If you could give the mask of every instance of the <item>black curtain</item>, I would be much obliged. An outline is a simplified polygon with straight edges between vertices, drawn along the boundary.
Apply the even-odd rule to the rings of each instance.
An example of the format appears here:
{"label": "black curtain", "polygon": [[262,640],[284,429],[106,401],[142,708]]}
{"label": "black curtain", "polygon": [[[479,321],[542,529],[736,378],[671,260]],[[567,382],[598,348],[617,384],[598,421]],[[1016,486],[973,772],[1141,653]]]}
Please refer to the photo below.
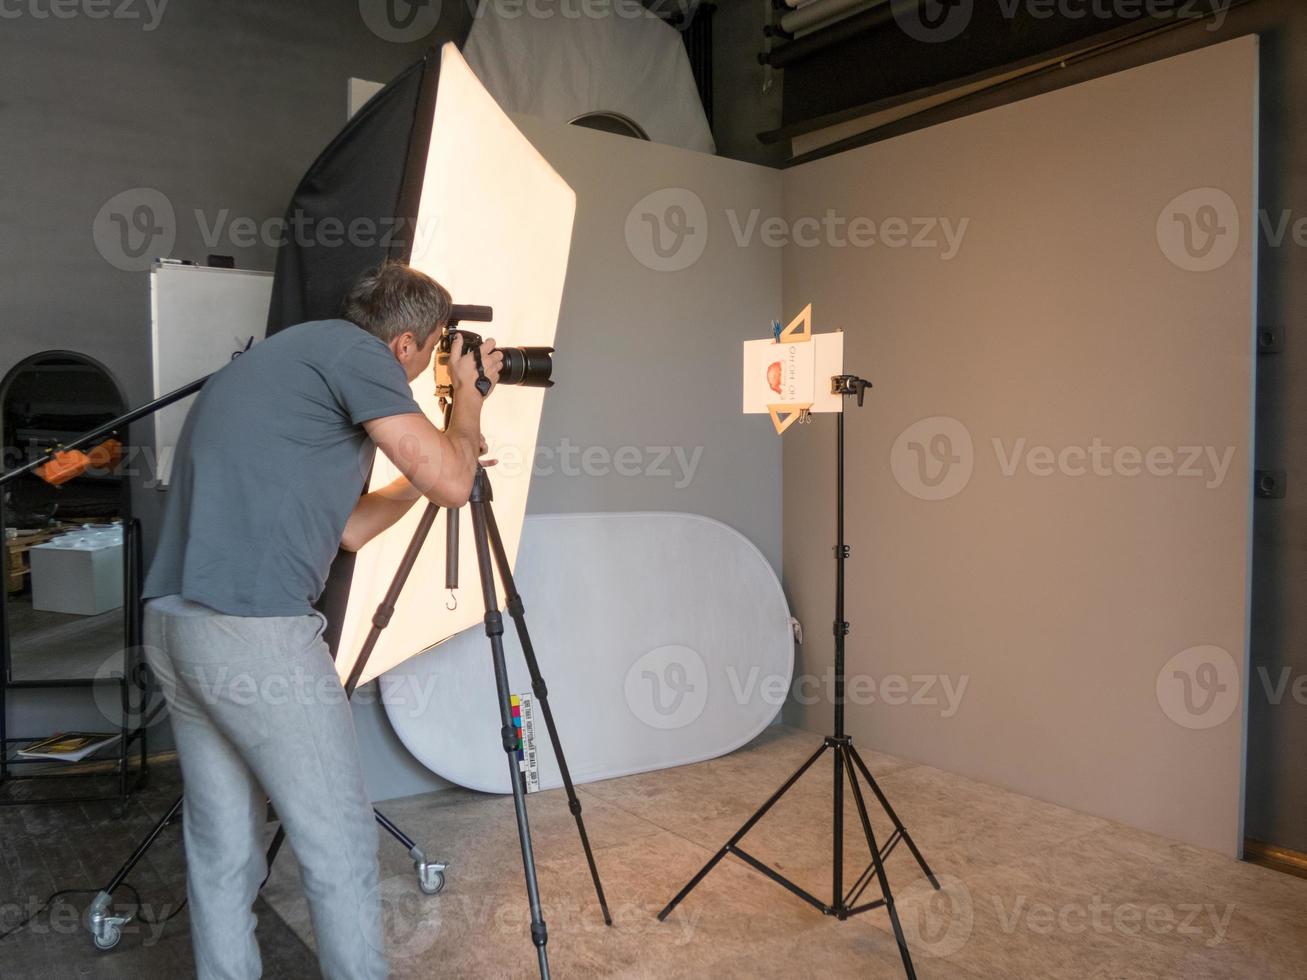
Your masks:
{"label": "black curtain", "polygon": [[419,200],[440,59],[434,50],[397,77],[362,108],[316,159],[297,187],[286,211],[286,233],[278,251],[267,330],[269,336],[293,324],[338,316],[345,293],[356,276],[388,258],[408,259]]}
{"label": "black curtain", "polygon": [[[355,115],[313,163],[295,191],[286,213],[286,234],[278,251],[267,330],[268,336],[297,323],[338,317],[348,288],[360,273],[388,259],[409,259],[430,138],[440,58],[434,50],[393,80]],[[354,565],[354,554],[341,551],[334,562],[317,607],[329,620],[325,637],[334,654],[338,646]]]}

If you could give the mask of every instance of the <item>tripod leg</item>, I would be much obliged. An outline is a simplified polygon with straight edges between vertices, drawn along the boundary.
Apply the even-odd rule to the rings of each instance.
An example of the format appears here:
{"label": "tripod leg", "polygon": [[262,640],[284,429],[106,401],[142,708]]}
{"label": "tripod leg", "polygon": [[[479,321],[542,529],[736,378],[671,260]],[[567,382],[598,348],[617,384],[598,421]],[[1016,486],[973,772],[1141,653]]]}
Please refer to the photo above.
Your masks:
{"label": "tripod leg", "polygon": [[548,980],[549,968],[546,951],[547,931],[542,912],[525,799],[524,777],[516,762],[517,736],[512,720],[508,679],[502,641],[503,621],[499,610],[489,548],[486,509],[483,491],[489,487],[480,471],[477,478],[478,489],[474,489],[471,510],[480,577],[485,607],[485,631],[490,641],[501,720],[501,736],[508,763],[531,916],[531,936],[538,953],[538,963],[542,980]]}
{"label": "tripod leg", "polygon": [[904,825],[895,812],[866,765],[854,747],[850,744],[849,753],[880,804],[891,820],[898,834],[906,844],[924,873],[934,888],[938,891],[941,886]]}
{"label": "tripod leg", "polygon": [[511,569],[494,516],[492,506],[487,501],[485,511],[489,541],[505,592],[506,607],[513,621],[531,679],[533,692],[540,704],[555,758],[558,763],[570,810],[574,817],[605,924],[611,926],[612,920],[583,819],[581,802],[575,791],[549,702],[547,686],[541,673],[526,624],[524,604],[516,589]]}
{"label": "tripod leg", "polygon": [[818,759],[829,746],[825,741],[742,826],[659,913],[657,919],[663,922],[670,913],[736,845],[749,831],[785,794]]}
{"label": "tripod leg", "polygon": [[916,980],[916,975],[905,936],[904,936],[881,856],[869,818],[865,801],[855,773],[854,765],[846,756],[843,761],[846,773],[854,795],[863,829],[871,850],[872,861],[881,890],[886,908],[908,980]]}

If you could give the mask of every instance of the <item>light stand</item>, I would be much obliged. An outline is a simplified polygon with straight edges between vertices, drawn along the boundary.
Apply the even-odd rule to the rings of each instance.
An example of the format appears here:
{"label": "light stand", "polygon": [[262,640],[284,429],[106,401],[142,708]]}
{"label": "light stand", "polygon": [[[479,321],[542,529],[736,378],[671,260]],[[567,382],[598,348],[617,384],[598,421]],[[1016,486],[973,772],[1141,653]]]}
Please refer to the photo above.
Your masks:
{"label": "light stand", "polygon": [[[844,539],[845,435],[845,412],[839,411],[837,421],[836,586],[834,631],[834,730],[819,747],[740,828],[667,905],[657,916],[662,922],[726,855],[731,853],[817,909],[840,920],[883,906],[887,910],[907,978],[917,978],[883,864],[898,842],[904,842],[934,888],[939,890],[939,883],[846,732],[844,704],[845,668],[845,638],[851,629],[845,618],[845,563],[851,552]],[[833,837],[831,902],[824,902],[740,847],[739,842],[829,749],[833,751]],[[852,791],[870,855],[870,862],[845,893],[843,861],[844,827],[844,790],[846,777]],[[895,827],[883,846],[877,844],[859,778],[864,780]],[[870,382],[851,375],[833,376],[831,392],[846,397],[854,395],[860,408]],[[879,886],[882,897],[862,904],[856,904],[874,877]]]}

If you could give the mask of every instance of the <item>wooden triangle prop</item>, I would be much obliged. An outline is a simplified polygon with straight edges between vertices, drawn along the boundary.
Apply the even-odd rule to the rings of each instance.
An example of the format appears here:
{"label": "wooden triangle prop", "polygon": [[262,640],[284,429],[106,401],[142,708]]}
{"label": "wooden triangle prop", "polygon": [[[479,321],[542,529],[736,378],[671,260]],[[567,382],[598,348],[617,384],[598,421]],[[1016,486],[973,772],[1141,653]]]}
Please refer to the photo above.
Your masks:
{"label": "wooden triangle prop", "polygon": [[805,403],[801,404],[768,404],[769,415],[778,434],[782,434],[810,408],[812,403]]}
{"label": "wooden triangle prop", "polygon": [[780,334],[779,341],[803,342],[811,340],[811,303],[809,303],[789,324]]}

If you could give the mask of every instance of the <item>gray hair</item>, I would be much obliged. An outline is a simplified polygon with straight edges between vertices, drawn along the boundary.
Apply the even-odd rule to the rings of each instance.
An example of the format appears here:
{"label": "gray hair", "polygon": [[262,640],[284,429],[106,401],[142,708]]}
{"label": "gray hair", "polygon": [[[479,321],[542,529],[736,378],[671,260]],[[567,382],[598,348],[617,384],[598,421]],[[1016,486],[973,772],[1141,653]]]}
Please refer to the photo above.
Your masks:
{"label": "gray hair", "polygon": [[432,333],[443,328],[449,318],[452,300],[449,292],[432,278],[402,262],[388,261],[377,268],[369,270],[361,275],[351,288],[344,302],[342,316],[388,343],[406,332],[411,332],[420,346],[425,345]]}

